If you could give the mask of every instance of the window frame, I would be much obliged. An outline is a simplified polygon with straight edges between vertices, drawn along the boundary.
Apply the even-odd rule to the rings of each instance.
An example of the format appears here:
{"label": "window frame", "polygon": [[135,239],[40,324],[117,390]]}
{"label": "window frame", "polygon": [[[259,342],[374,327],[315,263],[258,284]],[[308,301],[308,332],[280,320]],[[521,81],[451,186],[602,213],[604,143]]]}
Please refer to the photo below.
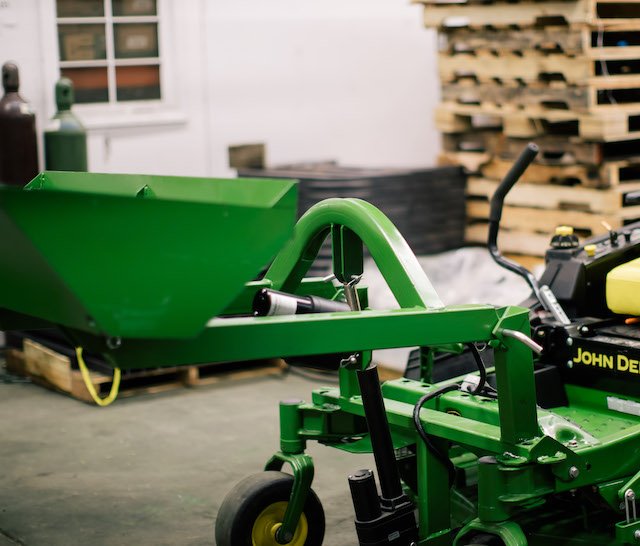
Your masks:
{"label": "window frame", "polygon": [[[103,0],[105,7],[105,15],[100,17],[57,17],[56,0],[41,3],[40,24],[42,41],[44,72],[43,79],[47,93],[47,105],[48,117],[52,117],[56,110],[53,90],[55,83],[60,77],[62,68],[81,68],[95,66],[107,66],[108,74],[109,102],[83,103],[74,105],[74,110],[78,115],[88,130],[104,130],[163,125],[180,125],[186,123],[186,117],[178,107],[176,83],[173,78],[174,52],[170,23],[174,18],[172,13],[176,3],[169,0],[156,0],[156,16],[112,16],[112,0]],[[58,24],[75,24],[79,22],[89,24],[94,23],[105,24],[105,42],[107,50],[107,59],[99,60],[62,61],[60,57]],[[158,44],[158,57],[127,59],[116,59],[113,31],[113,23],[126,22],[135,23],[153,22],[157,24]],[[160,65],[160,99],[117,101],[115,72],[116,66],[138,66],[143,65]]]}

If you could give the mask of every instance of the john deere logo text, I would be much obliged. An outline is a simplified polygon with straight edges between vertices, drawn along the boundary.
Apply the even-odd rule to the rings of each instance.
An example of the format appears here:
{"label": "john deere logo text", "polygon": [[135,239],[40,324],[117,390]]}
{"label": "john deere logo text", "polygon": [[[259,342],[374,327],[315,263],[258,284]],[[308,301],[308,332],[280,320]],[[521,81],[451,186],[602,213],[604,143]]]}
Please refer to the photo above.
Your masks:
{"label": "john deere logo text", "polygon": [[573,363],[602,368],[607,368],[613,370],[635,374],[640,374],[640,360],[633,359],[621,354],[615,355],[608,355],[600,353],[595,353],[578,348],[577,354],[573,359]]}

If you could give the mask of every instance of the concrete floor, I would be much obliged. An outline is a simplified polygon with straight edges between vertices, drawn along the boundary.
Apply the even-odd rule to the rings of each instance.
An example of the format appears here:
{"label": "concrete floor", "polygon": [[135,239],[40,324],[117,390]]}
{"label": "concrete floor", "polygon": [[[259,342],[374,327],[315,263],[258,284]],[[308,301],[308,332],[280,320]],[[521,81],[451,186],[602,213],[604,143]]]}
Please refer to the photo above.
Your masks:
{"label": "concrete floor", "polygon": [[[0,486],[0,546],[115,545],[213,545],[213,521],[224,496],[240,479],[259,470],[278,446],[278,400],[295,397],[308,399],[316,383],[291,375],[283,379],[267,378],[188,390],[180,389],[163,394],[122,399],[109,408],[99,409],[31,384],[0,384],[0,456],[2,471]],[[353,513],[346,478],[349,471],[374,465],[370,457],[352,455],[311,443],[309,451],[317,462],[314,488],[324,504],[327,520],[326,545],[337,546],[355,544]]]}

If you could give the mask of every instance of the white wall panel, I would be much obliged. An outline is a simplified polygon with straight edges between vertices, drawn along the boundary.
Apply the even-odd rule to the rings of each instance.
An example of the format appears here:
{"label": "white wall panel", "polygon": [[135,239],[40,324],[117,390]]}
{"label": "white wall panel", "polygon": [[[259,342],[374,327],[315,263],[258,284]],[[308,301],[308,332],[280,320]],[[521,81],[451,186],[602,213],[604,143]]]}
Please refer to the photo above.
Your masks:
{"label": "white wall panel", "polygon": [[[266,142],[271,163],[318,159],[336,159],[345,163],[363,165],[432,165],[439,145],[431,116],[438,99],[435,34],[421,27],[420,9],[403,0],[322,0],[160,0],[166,32],[163,44],[171,78],[170,123],[92,130],[89,141],[91,170],[106,172],[148,172],[212,176],[228,174],[226,148],[231,144],[258,141]],[[22,92],[38,111],[40,127],[52,113],[53,84],[58,73],[53,0],[3,0],[0,9],[0,61],[14,59],[21,68]],[[77,108],[78,115],[91,116],[85,110]]]}

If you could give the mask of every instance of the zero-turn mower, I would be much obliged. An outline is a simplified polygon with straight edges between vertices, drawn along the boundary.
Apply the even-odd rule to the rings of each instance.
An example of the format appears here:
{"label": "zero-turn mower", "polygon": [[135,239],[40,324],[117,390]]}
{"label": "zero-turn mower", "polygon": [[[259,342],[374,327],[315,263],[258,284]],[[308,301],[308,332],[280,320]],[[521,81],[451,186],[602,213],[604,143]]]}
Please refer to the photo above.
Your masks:
{"label": "zero-turn mower", "polygon": [[[498,263],[522,275],[532,287],[532,298],[521,306],[443,305],[404,239],[389,220],[371,204],[355,199],[330,199],[313,206],[295,225],[296,187],[290,180],[211,180],[150,176],[44,172],[23,189],[0,187],[1,327],[6,330],[59,326],[78,347],[103,357],[112,367],[125,369],[282,357],[292,365],[337,369],[339,386],[315,389],[310,402],[287,400],[280,403],[280,449],[267,462],[264,471],[241,482],[223,501],[215,526],[217,546],[317,546],[323,542],[325,514],[312,486],[314,465],[304,446],[311,440],[352,453],[373,452],[377,469],[356,470],[347,478],[354,504],[357,541],[361,546],[476,545],[506,546],[563,545],[618,545],[640,543],[640,523],[635,505],[640,484],[640,223],[580,244],[568,228],[559,229],[547,254],[545,271],[541,279],[502,257],[495,246],[504,197],[537,153],[531,144],[500,186],[491,203],[489,249]],[[393,310],[368,310],[366,288],[358,284],[363,272],[363,246],[367,247],[401,308]],[[379,383],[372,350],[416,346],[416,376]],[[332,239],[334,278],[304,278],[326,237]],[[262,278],[257,274],[272,261]]]}

